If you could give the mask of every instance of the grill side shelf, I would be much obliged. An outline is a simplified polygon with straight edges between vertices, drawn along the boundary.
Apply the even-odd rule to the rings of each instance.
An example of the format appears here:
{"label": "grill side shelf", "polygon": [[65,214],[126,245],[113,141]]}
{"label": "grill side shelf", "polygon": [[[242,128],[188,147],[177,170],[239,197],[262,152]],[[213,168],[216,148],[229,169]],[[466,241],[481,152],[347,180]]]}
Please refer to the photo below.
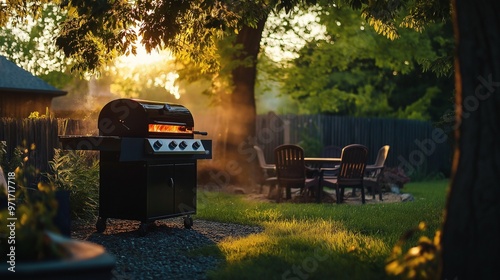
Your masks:
{"label": "grill side shelf", "polygon": [[88,150],[111,151],[120,151],[121,143],[121,138],[116,136],[59,136],[59,139],[62,145],[62,148],[66,150]]}

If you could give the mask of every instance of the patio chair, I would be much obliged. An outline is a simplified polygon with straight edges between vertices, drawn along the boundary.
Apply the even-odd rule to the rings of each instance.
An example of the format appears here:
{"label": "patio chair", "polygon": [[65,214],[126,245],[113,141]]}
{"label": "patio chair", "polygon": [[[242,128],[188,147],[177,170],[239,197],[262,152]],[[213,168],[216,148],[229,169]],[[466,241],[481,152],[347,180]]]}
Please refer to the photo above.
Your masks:
{"label": "patio chair", "polygon": [[[336,167],[338,174],[336,178],[321,177],[320,189],[324,186],[335,188],[336,198],[336,204],[343,202],[345,188],[350,188],[354,190],[356,188],[361,188],[361,198],[363,205],[365,202],[365,194],[363,182],[363,177],[365,170],[368,152],[368,150],[365,146],[358,144],[352,144],[342,148],[341,161],[339,167]],[[325,170],[321,169],[323,173]]]}
{"label": "patio chair", "polygon": [[304,193],[304,189],[313,190],[318,188],[319,179],[316,173],[312,178],[306,178],[306,171],[311,171],[305,166],[304,157],[304,151],[300,146],[287,144],[279,146],[274,150],[276,169],[277,181],[278,189],[277,202],[281,202],[283,188],[285,189],[286,195],[286,199],[291,199],[291,188],[299,188],[301,193]]}
{"label": "patio chair", "polygon": [[261,176],[259,180],[260,186],[259,194],[263,192],[263,185],[268,184],[273,185],[271,184],[276,184],[277,180],[275,169],[275,165],[267,163],[265,157],[263,150],[259,147],[260,146],[255,145],[253,147],[256,151],[257,156],[259,163],[259,165],[262,170],[262,178]]}
{"label": "patio chair", "polygon": [[375,192],[379,192],[379,201],[383,201],[382,197],[382,193],[380,185],[380,179],[383,173],[384,168],[387,157],[390,147],[389,145],[384,145],[379,149],[376,160],[375,160],[374,164],[366,166],[364,180],[364,186],[371,189],[370,190],[372,194],[374,200],[375,198]]}

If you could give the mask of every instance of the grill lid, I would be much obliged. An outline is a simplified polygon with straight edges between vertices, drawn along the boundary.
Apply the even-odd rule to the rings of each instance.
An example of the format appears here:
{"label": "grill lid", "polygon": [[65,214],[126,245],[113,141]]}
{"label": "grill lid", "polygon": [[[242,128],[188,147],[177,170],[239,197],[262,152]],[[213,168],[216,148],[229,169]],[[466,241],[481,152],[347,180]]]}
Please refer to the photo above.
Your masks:
{"label": "grill lid", "polygon": [[182,105],[171,103],[166,103],[134,99],[118,99],[110,102],[103,107],[99,115],[98,126],[100,135],[105,136],[140,137],[163,137],[186,138],[193,138],[193,134],[194,120],[189,110]]}

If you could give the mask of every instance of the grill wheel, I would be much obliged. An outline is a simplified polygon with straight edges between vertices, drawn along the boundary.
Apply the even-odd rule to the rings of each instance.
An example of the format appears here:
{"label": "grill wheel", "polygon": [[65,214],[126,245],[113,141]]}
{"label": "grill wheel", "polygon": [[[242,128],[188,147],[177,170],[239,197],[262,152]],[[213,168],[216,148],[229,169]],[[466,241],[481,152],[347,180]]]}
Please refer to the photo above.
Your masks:
{"label": "grill wheel", "polygon": [[184,227],[187,229],[191,229],[191,228],[193,225],[193,220],[191,216],[189,215],[185,217],[184,218]]}

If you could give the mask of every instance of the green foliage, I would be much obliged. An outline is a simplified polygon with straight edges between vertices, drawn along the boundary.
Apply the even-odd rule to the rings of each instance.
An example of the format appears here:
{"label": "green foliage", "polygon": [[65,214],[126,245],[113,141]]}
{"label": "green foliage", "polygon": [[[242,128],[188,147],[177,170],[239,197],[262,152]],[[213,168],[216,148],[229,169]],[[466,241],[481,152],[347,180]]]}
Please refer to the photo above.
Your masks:
{"label": "green foliage", "polygon": [[415,103],[410,104],[403,109],[400,108],[396,116],[399,118],[408,119],[420,120],[424,121],[426,120],[430,120],[429,110],[432,104],[432,100],[440,94],[442,94],[440,89],[436,87],[430,87],[426,89],[425,94],[419,99],[414,102]]}
{"label": "green foliage", "polygon": [[50,183],[54,185],[56,189],[67,190],[70,192],[70,196],[71,214],[73,218],[90,219],[95,218],[98,204],[99,172],[99,163],[96,158],[96,154],[88,151],[63,151],[56,148],[53,160],[49,162],[51,170],[46,176]]}
{"label": "green foliage", "polygon": [[[219,57],[214,51],[221,38],[237,34],[245,26],[255,28],[258,22],[266,18],[271,10],[290,12],[295,7],[299,5],[314,5],[317,1],[311,0],[245,1],[180,1],[176,0],[170,1],[100,1],[91,5],[86,1],[61,1],[60,6],[62,10],[67,11],[67,15],[56,38],[56,43],[64,52],[67,57],[71,57],[75,62],[74,69],[89,71],[98,70],[109,61],[119,55],[136,53],[136,41],[140,37],[142,43],[148,51],[167,48],[180,57],[186,57],[196,62],[202,62],[208,65],[217,66]],[[14,14],[19,14],[21,18],[30,14],[29,5],[9,6],[1,15],[7,17]],[[0,20],[0,26],[6,24]]]}
{"label": "green foliage", "polygon": [[7,145],[5,141],[0,141],[0,165],[4,171],[4,172],[8,172],[16,170],[16,168],[21,167],[23,163],[23,152],[21,148],[15,148],[12,155],[8,159],[7,154]]}
{"label": "green foliage", "polygon": [[128,1],[101,1],[91,6],[87,1],[63,1],[62,7],[69,12],[66,19],[61,25],[61,30],[56,40],[56,45],[62,49],[67,57],[74,59],[76,63],[72,69],[85,70],[93,70],[98,69],[114,58],[119,54],[135,53],[137,49],[133,45],[137,38],[136,32],[132,29],[135,18],[131,6],[134,2]]}
{"label": "green foliage", "polygon": [[[420,32],[430,23],[450,20],[451,8],[449,1],[443,0],[392,1],[379,1],[357,0],[344,0],[345,3],[354,9],[361,10],[363,18],[372,26],[376,32],[383,35],[392,40],[399,38],[399,27],[411,28]],[[330,1],[321,1],[327,3]]]}
{"label": "green foliage", "polygon": [[212,55],[218,39],[223,37],[227,30],[230,34],[236,33],[243,24],[254,26],[258,20],[265,16],[266,6],[261,2],[206,1],[105,1],[100,5],[89,5],[84,1],[69,1],[63,4],[70,12],[68,18],[63,25],[61,34],[57,39],[57,44],[63,49],[67,56],[73,57],[77,61],[76,68],[82,70],[98,69],[115,56],[121,54],[136,53],[135,41],[140,36],[143,44],[147,50],[168,48],[177,55],[184,55],[197,62],[203,61],[213,66],[217,58]]}
{"label": "green foliage", "polygon": [[42,6],[36,18],[31,15],[25,15],[24,22],[16,25],[12,18],[8,23],[6,28],[0,28],[0,52],[12,61],[24,69],[35,75],[40,77],[50,84],[61,87],[65,84],[61,81],[68,81],[71,76],[65,73],[66,67],[69,63],[62,52],[54,45],[54,34],[57,34],[60,25],[65,18],[64,14],[55,4],[47,4]]}
{"label": "green foliage", "polygon": [[[15,187],[15,193],[0,192],[0,202],[8,205],[0,210],[0,252],[2,261],[6,261],[8,257],[7,254],[11,253],[10,247],[15,246],[15,261],[36,261],[59,258],[65,254],[62,248],[55,246],[51,239],[51,232],[58,232],[53,222],[58,206],[57,201],[55,197],[54,186],[43,183],[39,183],[36,188],[27,187],[27,177],[35,177],[37,171],[31,166],[27,165],[28,160],[26,156],[23,160],[24,154],[28,154],[28,148],[23,151],[19,147],[18,151],[12,156],[11,163],[16,162],[15,166],[11,166],[5,172],[15,172],[15,184],[8,183],[10,187]],[[15,241],[9,238],[12,234],[11,224],[15,223]],[[0,155],[4,155],[4,148],[2,148]],[[16,220],[10,220],[14,215]]]}
{"label": "green foliage", "polygon": [[[18,180],[17,190],[15,194],[15,212],[17,219],[15,223],[15,245],[7,242],[10,235],[10,228],[6,226],[13,221],[6,219],[11,217],[8,207],[0,211],[0,249],[3,261],[7,260],[7,256],[10,246],[15,246],[16,261],[38,261],[63,257],[64,253],[61,248],[56,247],[51,241],[48,231],[56,232],[57,230],[52,222],[57,210],[57,202],[54,195],[54,190],[52,186],[43,184],[39,184],[37,189],[32,189],[22,186],[22,180]],[[16,178],[22,177],[22,169],[16,169]],[[4,199],[3,194],[0,194],[0,199]]]}
{"label": "green foliage", "polygon": [[439,106],[441,112],[452,105],[443,101],[452,95],[453,80],[447,75],[438,78],[434,73],[422,74],[424,70],[439,69],[446,73],[446,68],[437,65],[445,62],[452,51],[452,30],[437,24],[420,33],[403,29],[398,40],[392,41],[378,35],[360,18],[358,13],[346,7],[335,6],[319,11],[320,22],[326,27],[326,38],[309,41],[298,53],[299,57],[291,61],[291,66],[276,74],[281,79],[284,93],[288,94],[298,101],[304,113],[326,113],[356,116],[381,116],[431,120],[438,118],[433,111]]}
{"label": "green foliage", "polygon": [[[21,8],[25,11],[18,18],[16,12],[12,11],[12,14],[6,14],[8,19],[5,25],[0,24],[0,54],[6,57],[17,65],[55,87],[60,89],[67,88],[75,84],[78,79],[78,73],[69,73],[69,67],[73,61],[66,58],[64,54],[55,44],[54,37],[59,31],[60,25],[65,18],[65,12],[60,9],[54,1],[12,1],[9,7],[16,7],[20,8],[25,4],[32,5],[33,11],[28,7]],[[50,2],[45,5],[44,2]],[[70,94],[72,89],[69,89]]]}
{"label": "green foliage", "polygon": [[319,156],[323,147],[322,143],[317,137],[313,137],[308,135],[302,135],[301,140],[298,144],[299,145],[304,149],[305,154],[311,157],[314,157]]}
{"label": "green foliage", "polygon": [[47,3],[57,3],[58,1],[49,0],[27,1],[11,0],[8,0],[0,2],[0,26],[4,26],[6,24],[11,20],[19,24],[26,23],[26,19],[28,16],[32,16],[37,19],[41,13],[43,6]]}
{"label": "green foliage", "polygon": [[412,247],[404,254],[404,246],[415,233],[425,230],[425,223],[420,223],[418,227],[410,230],[405,233],[394,247],[390,256],[387,262],[386,269],[387,274],[391,275],[398,276],[398,279],[438,279],[441,275],[441,234],[438,230],[432,240],[425,236],[420,237],[416,246]]}

